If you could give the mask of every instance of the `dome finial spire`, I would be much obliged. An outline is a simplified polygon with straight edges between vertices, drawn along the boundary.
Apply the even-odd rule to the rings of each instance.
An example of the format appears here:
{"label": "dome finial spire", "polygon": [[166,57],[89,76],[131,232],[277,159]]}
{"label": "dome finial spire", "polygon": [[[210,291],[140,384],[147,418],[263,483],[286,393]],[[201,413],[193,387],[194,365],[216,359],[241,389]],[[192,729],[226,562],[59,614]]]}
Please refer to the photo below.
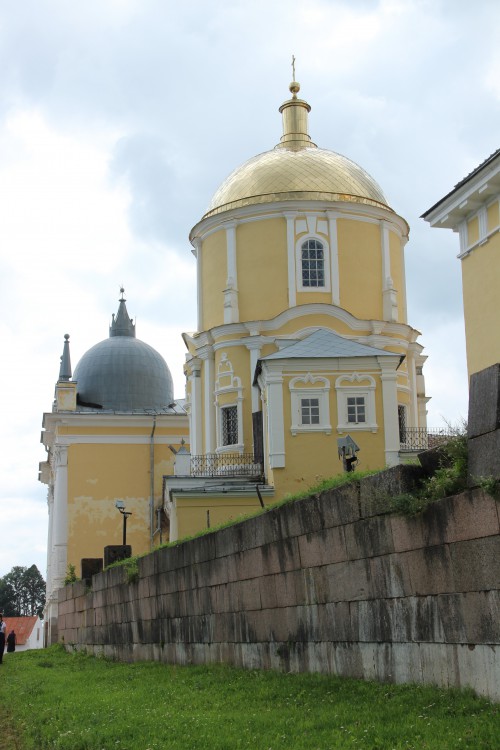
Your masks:
{"label": "dome finial spire", "polygon": [[119,309],[116,315],[112,314],[112,322],[109,331],[109,337],[120,336],[126,336],[135,337],[135,326],[131,318],[129,318],[126,306],[126,300],[124,297],[124,286],[121,284],[120,289]]}
{"label": "dome finial spire", "polygon": [[297,99],[297,94],[300,90],[300,84],[296,81],[295,64],[296,57],[292,54],[292,60],[291,64],[292,68],[292,81],[289,86],[289,89],[292,94],[292,99]]}
{"label": "dome finial spire", "polygon": [[311,108],[307,102],[297,97],[297,95],[300,90],[300,85],[295,79],[295,56],[292,54],[292,69],[293,79],[289,86],[289,90],[292,94],[292,98],[284,102],[279,109],[283,120],[283,134],[276,148],[284,148],[288,150],[297,151],[306,148],[315,148],[316,144],[312,142],[308,132],[308,114]]}

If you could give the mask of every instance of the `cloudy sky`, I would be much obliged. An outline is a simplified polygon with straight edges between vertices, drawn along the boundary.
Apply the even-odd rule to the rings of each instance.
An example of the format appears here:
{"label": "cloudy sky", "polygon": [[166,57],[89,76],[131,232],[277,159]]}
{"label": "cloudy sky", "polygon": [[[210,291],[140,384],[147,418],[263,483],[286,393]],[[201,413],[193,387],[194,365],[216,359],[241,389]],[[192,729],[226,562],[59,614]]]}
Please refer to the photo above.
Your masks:
{"label": "cloudy sky", "polygon": [[37,482],[38,463],[45,456],[40,440],[42,413],[50,410],[65,332],[70,333],[73,366],[89,347],[106,337],[111,313],[116,311],[120,284],[125,286],[129,313],[137,318],[137,335],[163,353],[173,374],[177,398],[183,395],[181,331],[195,330],[195,267],[187,237],[225,176],[249,157],[273,147],[281,136],[280,104],[287,98],[293,53],[302,96],[311,103],[310,130],[313,141],[359,162],[381,185],[394,209],[411,223],[411,237],[406,249],[409,322],[421,331],[428,358],[426,369],[430,427],[443,426],[443,418],[454,423],[467,414],[466,377],[458,239],[450,230],[432,230],[418,217],[499,146],[500,82],[500,4],[495,0],[205,0],[88,0],[84,3],[55,0],[0,0],[0,280],[2,363],[0,370],[2,429],[0,457],[0,576],[15,566],[36,563],[45,576],[47,513],[45,487]]}

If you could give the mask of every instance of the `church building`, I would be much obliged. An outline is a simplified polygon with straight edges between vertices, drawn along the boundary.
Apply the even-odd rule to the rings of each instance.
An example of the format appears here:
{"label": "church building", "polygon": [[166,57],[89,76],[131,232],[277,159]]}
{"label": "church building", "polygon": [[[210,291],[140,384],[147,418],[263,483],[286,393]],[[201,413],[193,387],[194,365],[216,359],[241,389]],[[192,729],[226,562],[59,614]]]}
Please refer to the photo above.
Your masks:
{"label": "church building", "polygon": [[[72,379],[68,355],[63,356],[53,412],[45,415],[43,439],[49,458],[42,466],[42,481],[49,483],[49,592],[60,585],[69,562],[78,567],[82,558],[98,557],[120,530],[115,498],[123,499],[130,512],[130,539],[134,554],[156,546],[160,540],[175,540],[220,522],[247,513],[357,465],[364,470],[399,464],[406,434],[426,430],[426,396],[422,368],[425,360],[418,333],[407,321],[404,251],[410,229],[405,220],[392,209],[377,182],[352,160],[314,144],[308,132],[309,103],[298,97],[300,86],[295,80],[290,86],[291,97],[280,106],[284,133],[275,147],[252,158],[233,171],[214,194],[206,212],[189,234],[197,264],[198,331],[183,334],[187,350],[185,399],[174,401],[169,369],[159,354],[137,339],[123,297],[108,339],[93,347],[80,361]],[[145,380],[139,362],[152,377]]]}

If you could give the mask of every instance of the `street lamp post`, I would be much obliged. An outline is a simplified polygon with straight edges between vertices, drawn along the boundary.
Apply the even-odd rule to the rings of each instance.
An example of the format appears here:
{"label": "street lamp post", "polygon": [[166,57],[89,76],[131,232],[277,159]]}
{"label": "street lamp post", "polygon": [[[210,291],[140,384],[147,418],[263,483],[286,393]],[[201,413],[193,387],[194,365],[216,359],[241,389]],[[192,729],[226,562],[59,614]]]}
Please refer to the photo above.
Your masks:
{"label": "street lamp post", "polygon": [[120,500],[116,500],[115,506],[123,516],[123,546],[126,546],[126,538],[127,522],[127,518],[132,515],[132,512],[125,512],[125,505],[124,501]]}

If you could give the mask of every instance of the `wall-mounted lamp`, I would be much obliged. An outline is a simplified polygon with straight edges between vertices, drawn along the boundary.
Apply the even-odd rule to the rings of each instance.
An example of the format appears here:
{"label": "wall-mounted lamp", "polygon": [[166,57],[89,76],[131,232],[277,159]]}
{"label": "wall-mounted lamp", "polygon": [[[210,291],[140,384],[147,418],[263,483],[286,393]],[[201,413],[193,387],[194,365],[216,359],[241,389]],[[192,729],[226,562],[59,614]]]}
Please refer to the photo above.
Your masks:
{"label": "wall-mounted lamp", "polygon": [[344,471],[349,472],[353,472],[358,461],[357,452],[361,449],[349,435],[346,435],[345,437],[337,439],[339,459],[342,459]]}
{"label": "wall-mounted lamp", "polygon": [[122,543],[124,547],[126,544],[126,536],[127,518],[132,515],[132,512],[125,512],[125,504],[123,500],[116,500],[115,507],[119,510],[123,517],[123,541]]}

